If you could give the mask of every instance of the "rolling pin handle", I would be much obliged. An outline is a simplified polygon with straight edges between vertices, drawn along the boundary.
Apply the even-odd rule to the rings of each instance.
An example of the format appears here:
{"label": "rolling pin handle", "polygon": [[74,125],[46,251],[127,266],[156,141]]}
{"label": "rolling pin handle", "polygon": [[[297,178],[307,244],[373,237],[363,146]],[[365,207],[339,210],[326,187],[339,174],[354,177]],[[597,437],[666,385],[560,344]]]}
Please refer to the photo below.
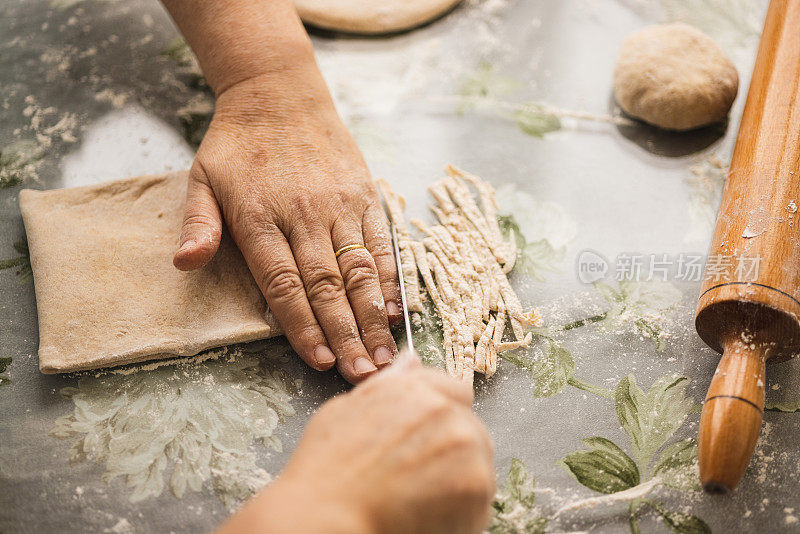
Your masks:
{"label": "rolling pin handle", "polygon": [[698,457],[701,484],[706,492],[714,494],[726,494],[734,489],[744,474],[757,443],[763,416],[765,367],[768,345],[748,341],[745,336],[739,336],[723,344],[724,352],[711,383],[701,415],[698,443]]}

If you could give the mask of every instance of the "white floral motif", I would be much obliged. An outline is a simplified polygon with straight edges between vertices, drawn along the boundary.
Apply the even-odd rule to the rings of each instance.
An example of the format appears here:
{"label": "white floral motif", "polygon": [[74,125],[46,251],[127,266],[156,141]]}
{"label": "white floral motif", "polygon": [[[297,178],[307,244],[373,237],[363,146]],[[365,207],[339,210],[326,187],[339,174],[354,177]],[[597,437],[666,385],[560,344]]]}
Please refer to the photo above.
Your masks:
{"label": "white floral motif", "polygon": [[725,48],[732,51],[745,50],[760,35],[764,12],[765,3],[758,0],[660,0],[664,18],[668,21],[680,21],[693,25],[711,36]]}
{"label": "white floral motif", "polygon": [[77,387],[62,388],[61,394],[74,402],[74,412],[56,420],[50,435],[61,438],[79,437],[72,446],[70,460],[73,464],[90,459],[105,464],[104,482],[122,475],[131,490],[130,501],[135,502],[162,494],[170,465],[169,484],[171,492],[180,499],[187,491],[199,491],[205,481],[211,477],[215,491],[226,506],[232,507],[271,480],[270,474],[256,466],[256,457],[251,448],[254,439],[279,452],[282,444],[273,434],[281,420],[295,413],[289,401],[297,386],[283,371],[277,368],[275,359],[247,355],[228,358],[224,349],[222,358],[212,361],[169,366],[127,374],[81,377]]}
{"label": "white floral motif", "polygon": [[528,193],[519,189],[516,185],[506,184],[498,189],[496,195],[499,211],[505,217],[510,216],[518,226],[517,244],[520,255],[517,268],[537,280],[544,281],[543,271],[556,271],[564,259],[567,247],[577,234],[577,223],[560,205],[553,202],[538,200]]}
{"label": "white floral motif", "polygon": [[497,201],[502,214],[513,214],[521,231],[529,242],[544,240],[555,250],[559,250],[567,246],[577,235],[578,227],[574,219],[566,212],[562,206],[554,202],[538,200],[530,194],[520,189],[515,184],[507,184],[497,189]]}

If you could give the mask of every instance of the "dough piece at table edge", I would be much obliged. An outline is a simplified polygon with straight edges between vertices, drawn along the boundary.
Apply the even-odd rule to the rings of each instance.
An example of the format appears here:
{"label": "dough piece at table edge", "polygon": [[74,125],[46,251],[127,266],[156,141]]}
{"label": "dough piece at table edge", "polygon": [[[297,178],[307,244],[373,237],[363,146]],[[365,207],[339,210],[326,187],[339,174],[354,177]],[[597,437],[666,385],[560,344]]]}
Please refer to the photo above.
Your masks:
{"label": "dough piece at table edge", "polygon": [[[209,265],[198,271],[183,274],[171,265],[171,256],[177,243],[185,198],[187,172],[183,171],[164,175],[144,176],[76,188],[46,191],[24,190],[20,192],[20,206],[27,231],[39,320],[39,365],[42,372],[48,374],[102,368],[165,358],[190,356],[211,348],[273,337],[280,332],[248,270],[230,236],[226,235],[218,253]],[[136,288],[136,276],[144,276],[142,282],[151,292],[143,291],[140,300],[165,295],[155,306],[155,319],[165,319],[165,325],[151,324],[140,319],[152,317],[146,307],[129,314],[127,304],[113,307],[111,315],[87,305],[95,300],[102,302],[107,290],[112,296],[123,287]],[[117,235],[113,224],[120,225],[119,232],[130,238],[129,263],[122,264],[134,282],[126,280],[111,287],[102,285],[104,275],[111,277],[117,266],[113,261],[96,272],[91,272],[91,262],[104,260],[95,250]],[[69,325],[73,321],[89,332],[88,338],[80,338]],[[102,336],[96,325],[105,321],[124,333],[120,334],[111,328]],[[64,239],[79,242],[72,265],[69,259],[70,248]],[[144,225],[153,224],[152,228],[131,226],[131,218],[140,216]],[[66,225],[76,213],[85,218],[82,224]],[[81,237],[93,237],[99,246],[81,242]],[[125,340],[118,349],[114,346],[115,334]],[[192,310],[182,299],[205,308]],[[148,243],[146,250],[137,251],[136,244]],[[97,287],[87,283],[93,275],[97,278]],[[133,293],[131,305],[135,311],[137,295]],[[120,215],[112,218],[109,213],[119,209]],[[128,329],[133,330],[132,337],[124,338]],[[178,295],[174,303],[165,299]],[[63,286],[71,283],[79,284],[72,288]],[[115,309],[119,310],[119,317],[112,316]]]}
{"label": "dough piece at table edge", "polygon": [[357,34],[372,35],[388,34],[410,30],[433,21],[451,11],[462,0],[396,0],[369,2],[365,3],[360,0],[294,0],[295,7],[300,17],[305,24],[325,30]]}

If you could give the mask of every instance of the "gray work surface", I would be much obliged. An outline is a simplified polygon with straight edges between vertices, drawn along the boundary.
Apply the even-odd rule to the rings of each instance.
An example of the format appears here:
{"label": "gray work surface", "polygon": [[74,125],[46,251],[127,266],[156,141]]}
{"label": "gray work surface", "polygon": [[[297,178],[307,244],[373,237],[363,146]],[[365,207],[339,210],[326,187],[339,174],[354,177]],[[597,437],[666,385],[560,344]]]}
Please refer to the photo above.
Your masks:
{"label": "gray work surface", "polygon": [[[771,532],[797,529],[800,512],[798,426],[800,405],[797,363],[777,364],[769,370],[765,426],[750,469],[734,495],[713,498],[696,491],[694,447],[701,402],[717,358],[696,336],[692,322],[701,276],[694,268],[706,253],[763,21],[765,2],[742,0],[487,0],[466,2],[442,19],[408,34],[366,39],[316,33],[313,38],[319,62],[343,118],[355,136],[374,174],[388,179],[408,199],[408,213],[429,218],[425,188],[449,162],[483,177],[497,187],[501,213],[513,215],[527,244],[512,281],[526,306],[538,307],[544,322],[531,348],[510,354],[491,380],[476,379],[476,410],[494,437],[500,490],[512,465],[536,479],[501,491],[497,507],[516,508],[518,522],[496,512],[495,532],[534,531],[649,532]],[[48,190],[188,167],[209,117],[212,99],[165,12],[156,1],[6,0],[0,6],[0,259],[2,337],[0,399],[0,532],[203,532],[220,524],[237,504],[280,472],[316,407],[347,386],[336,374],[309,371],[281,339],[225,349],[220,357],[197,363],[78,376],[45,376],[38,372],[36,307],[17,195],[22,186]],[[621,117],[610,92],[614,59],[623,37],[643,25],[681,19],[705,30],[727,51],[739,70],[742,85],[728,124],[685,134],[665,134]],[[585,284],[578,278],[578,265],[604,265],[608,268],[605,283]],[[416,332],[423,353],[433,354],[426,332]]]}

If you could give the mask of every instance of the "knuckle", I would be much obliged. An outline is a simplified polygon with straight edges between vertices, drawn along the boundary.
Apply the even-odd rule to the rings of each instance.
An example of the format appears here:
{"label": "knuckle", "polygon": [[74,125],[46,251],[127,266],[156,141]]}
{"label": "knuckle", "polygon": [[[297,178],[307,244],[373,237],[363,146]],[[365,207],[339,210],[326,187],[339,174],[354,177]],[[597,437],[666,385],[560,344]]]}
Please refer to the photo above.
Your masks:
{"label": "knuckle", "polygon": [[230,227],[232,231],[238,229],[245,229],[245,232],[256,238],[260,237],[271,227],[270,218],[265,206],[251,200],[243,200],[240,202],[227,204],[226,220],[230,222]]}
{"label": "knuckle", "polygon": [[206,172],[206,163],[203,162],[202,154],[198,154],[190,168],[188,178],[190,182],[196,182],[204,184],[209,184],[209,173]]}
{"label": "knuckle", "polygon": [[425,419],[436,422],[438,426],[442,421],[447,419],[454,411],[454,405],[442,396],[436,396],[432,398],[429,398],[420,411],[420,413]]}
{"label": "knuckle", "polygon": [[343,271],[345,286],[345,290],[349,291],[361,289],[370,285],[378,281],[378,275],[376,267],[372,257],[366,254],[352,254],[348,260]]}
{"label": "knuckle", "polygon": [[374,245],[371,250],[371,254],[376,262],[394,263],[394,252],[392,246],[388,243],[382,241]]}
{"label": "knuckle", "polygon": [[479,445],[478,437],[472,428],[462,422],[461,423],[451,425],[451,428],[448,434],[451,447],[455,450],[466,450],[477,449]]}
{"label": "knuckle", "polygon": [[348,205],[354,196],[349,190],[345,189],[344,190],[340,190],[335,193],[335,197],[340,205]]}
{"label": "knuckle", "polygon": [[358,310],[364,312],[359,325],[361,332],[361,336],[364,341],[366,346],[374,348],[381,345],[385,346],[394,347],[395,344],[385,318],[385,307],[381,300],[379,305],[374,305],[368,302],[366,310]]}
{"label": "knuckle", "polygon": [[265,295],[268,299],[285,300],[296,298],[298,294],[303,291],[303,285],[302,281],[296,272],[287,266],[282,266],[269,276],[266,284]]}
{"label": "knuckle", "polygon": [[339,273],[332,270],[326,267],[316,267],[311,269],[307,277],[306,291],[310,300],[319,301],[330,301],[340,297],[343,291],[343,282]]}
{"label": "knuckle", "polygon": [[185,229],[203,227],[209,227],[215,230],[220,226],[217,219],[204,213],[196,213],[188,215],[184,218],[183,225]]}
{"label": "knuckle", "polygon": [[369,356],[355,329],[344,329],[337,332],[336,338],[331,342],[339,348],[338,353],[343,354],[339,360],[343,363],[351,363],[360,357],[365,357],[369,359]]}
{"label": "knuckle", "polygon": [[295,340],[305,345],[310,345],[314,346],[323,341],[320,329],[314,324],[307,324],[290,326],[290,330],[286,334]]}
{"label": "knuckle", "polygon": [[359,197],[362,197],[371,202],[378,200],[377,189],[367,169],[363,169],[363,173],[359,173],[359,177],[351,182],[353,190],[358,193]]}
{"label": "knuckle", "polygon": [[362,187],[363,195],[367,202],[369,206],[373,206],[380,207],[381,203],[380,197],[378,193],[377,189],[373,181],[369,180],[364,182]]}
{"label": "knuckle", "polygon": [[308,195],[297,195],[292,198],[290,203],[293,211],[301,218],[314,217],[320,213],[316,208],[314,198]]}

